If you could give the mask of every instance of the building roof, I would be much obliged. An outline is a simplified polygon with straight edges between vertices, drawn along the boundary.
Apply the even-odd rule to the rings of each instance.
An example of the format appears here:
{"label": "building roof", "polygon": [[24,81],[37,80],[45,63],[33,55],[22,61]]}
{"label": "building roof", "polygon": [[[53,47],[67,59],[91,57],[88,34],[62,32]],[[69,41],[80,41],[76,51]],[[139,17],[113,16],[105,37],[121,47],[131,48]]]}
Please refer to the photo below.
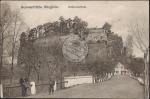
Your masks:
{"label": "building roof", "polygon": [[122,65],[119,61],[115,67],[120,66],[125,66],[123,65]]}
{"label": "building roof", "polygon": [[128,66],[127,65],[120,62],[118,62],[115,67],[120,66],[122,66],[126,69],[128,69]]}

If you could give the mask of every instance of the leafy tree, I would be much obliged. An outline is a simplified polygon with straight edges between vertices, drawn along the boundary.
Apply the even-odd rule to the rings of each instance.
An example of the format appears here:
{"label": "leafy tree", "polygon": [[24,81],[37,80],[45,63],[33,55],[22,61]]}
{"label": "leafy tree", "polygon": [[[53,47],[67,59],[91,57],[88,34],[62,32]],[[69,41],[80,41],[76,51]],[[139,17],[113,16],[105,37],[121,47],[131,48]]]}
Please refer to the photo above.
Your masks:
{"label": "leafy tree", "polygon": [[138,75],[142,73],[144,73],[144,59],[142,58],[133,58],[132,60],[131,58],[130,66],[131,72],[132,70],[135,76],[136,76],[137,73]]}
{"label": "leafy tree", "polygon": [[36,27],[39,34],[39,37],[43,37],[42,29],[42,25],[39,25]]}
{"label": "leafy tree", "polygon": [[27,42],[27,36],[25,32],[22,32],[22,33],[20,37],[20,47],[25,46]]}
{"label": "leafy tree", "polygon": [[75,16],[74,21],[73,19],[74,24],[73,22],[74,33],[80,35],[81,35],[82,32],[86,30],[88,23],[84,21],[83,21],[79,18],[77,17],[79,16]]}
{"label": "leafy tree", "polygon": [[104,25],[102,28],[108,30],[110,30],[112,26],[108,23],[106,21]]}
{"label": "leafy tree", "polygon": [[102,28],[105,29],[105,30],[107,34],[108,37],[110,33],[111,35],[111,27],[113,26],[108,23],[106,21]]}
{"label": "leafy tree", "polygon": [[54,31],[56,34],[60,32],[61,28],[60,30],[60,23],[57,21],[56,21],[53,23],[54,27]]}
{"label": "leafy tree", "polygon": [[60,19],[60,27],[62,35],[64,32],[65,34],[65,30],[67,27],[67,25],[65,21],[66,21],[63,16],[60,16],[59,21]]}
{"label": "leafy tree", "polygon": [[108,60],[104,60],[104,72],[108,73],[112,73],[116,64],[116,62],[110,59],[106,59]]}
{"label": "leafy tree", "polygon": [[73,28],[72,27],[72,19],[70,18],[66,20],[68,30],[69,29]]}
{"label": "leafy tree", "polygon": [[103,65],[103,61],[99,60],[94,60],[91,64],[92,68],[91,66],[91,73],[92,71],[93,75],[96,75],[96,77],[100,76],[101,73],[102,75],[103,70],[102,72]]}
{"label": "leafy tree", "polygon": [[115,58],[113,59],[117,62],[120,62],[123,58],[122,52],[123,50],[123,41],[121,37],[115,34],[111,34],[111,36],[110,34],[108,38],[109,42],[109,47],[112,47],[112,56],[111,54],[112,58]]}
{"label": "leafy tree", "polygon": [[128,35],[125,43],[125,47],[127,52],[126,54],[128,58],[130,56],[133,54],[133,41],[132,43],[133,39],[132,35]]}
{"label": "leafy tree", "polygon": [[48,36],[49,35],[49,31],[48,30],[49,25],[50,24],[46,23],[44,24],[43,25],[43,26],[45,30],[45,36]]}

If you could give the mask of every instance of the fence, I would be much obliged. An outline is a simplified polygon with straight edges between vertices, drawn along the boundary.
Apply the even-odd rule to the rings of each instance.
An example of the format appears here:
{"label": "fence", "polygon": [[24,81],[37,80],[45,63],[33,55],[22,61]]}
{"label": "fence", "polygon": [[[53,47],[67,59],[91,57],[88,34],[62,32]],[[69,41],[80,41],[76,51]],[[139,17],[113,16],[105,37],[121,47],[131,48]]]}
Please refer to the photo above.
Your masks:
{"label": "fence", "polygon": [[[3,91],[3,96],[6,98],[11,98],[9,97],[13,98],[16,97],[20,97],[21,95],[22,90],[21,92],[21,86],[19,85],[15,85],[17,86],[4,86]],[[35,87],[35,91],[37,94],[40,93],[48,92],[49,84],[45,83],[46,84],[36,84]],[[61,85],[59,84],[66,85],[64,84],[69,82],[66,81],[62,82],[55,83],[57,82],[55,82],[54,90],[58,90],[61,88],[57,87]],[[27,90],[27,95],[31,95],[32,87],[32,85],[30,85]],[[65,87],[64,85],[63,88]]]}
{"label": "fence", "polygon": [[74,76],[72,77],[64,77],[64,81],[68,81],[68,83],[64,86],[66,87],[70,87],[78,84],[89,83],[93,83],[93,77],[91,76]]}
{"label": "fence", "polygon": [[110,79],[112,76],[109,72],[108,77],[100,77],[86,76],[76,76],[68,77],[64,77],[64,81],[68,81],[69,82],[65,84],[65,87],[69,87],[80,84],[91,83],[95,83],[104,81]]}
{"label": "fence", "polygon": [[144,85],[144,79],[141,77],[137,77],[133,76],[130,74],[129,76],[134,79],[138,80],[140,83],[140,84]]}
{"label": "fence", "polygon": [[[63,88],[69,87],[80,84],[89,83],[93,83],[102,82],[111,78],[112,76],[113,75],[106,77],[101,77],[85,76],[78,76],[68,77],[64,77],[64,81],[62,82],[57,82],[57,83],[55,82],[54,90],[59,90]],[[20,97],[21,95],[21,87],[20,85],[18,86],[4,86],[4,97],[8,98],[11,97],[11,98],[16,97]],[[49,84],[45,83],[46,84],[36,84],[34,87],[36,88],[33,88],[33,86],[30,86],[27,91],[27,94],[30,95],[34,93],[33,90],[35,90],[35,93],[43,93],[48,92]]]}

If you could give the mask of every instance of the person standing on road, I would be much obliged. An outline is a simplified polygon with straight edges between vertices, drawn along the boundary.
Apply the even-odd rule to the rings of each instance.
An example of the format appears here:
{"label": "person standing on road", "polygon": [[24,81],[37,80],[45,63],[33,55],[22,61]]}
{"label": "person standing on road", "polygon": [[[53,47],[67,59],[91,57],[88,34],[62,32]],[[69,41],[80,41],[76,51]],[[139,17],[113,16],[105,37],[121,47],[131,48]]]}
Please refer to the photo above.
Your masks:
{"label": "person standing on road", "polygon": [[53,77],[50,77],[52,78],[48,78],[50,79],[49,82],[50,86],[49,84],[49,94],[54,92],[54,89],[55,81]]}
{"label": "person standing on road", "polygon": [[22,77],[20,78],[20,82],[22,89],[22,96],[26,96],[27,94],[27,90],[29,81],[27,77]]}

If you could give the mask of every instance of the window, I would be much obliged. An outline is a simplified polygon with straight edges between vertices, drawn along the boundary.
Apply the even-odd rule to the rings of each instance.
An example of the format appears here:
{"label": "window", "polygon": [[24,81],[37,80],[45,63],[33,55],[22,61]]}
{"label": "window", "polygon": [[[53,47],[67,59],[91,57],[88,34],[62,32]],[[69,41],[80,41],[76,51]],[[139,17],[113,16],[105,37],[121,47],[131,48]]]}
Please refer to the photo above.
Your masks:
{"label": "window", "polygon": [[119,71],[116,71],[116,73],[119,73]]}

